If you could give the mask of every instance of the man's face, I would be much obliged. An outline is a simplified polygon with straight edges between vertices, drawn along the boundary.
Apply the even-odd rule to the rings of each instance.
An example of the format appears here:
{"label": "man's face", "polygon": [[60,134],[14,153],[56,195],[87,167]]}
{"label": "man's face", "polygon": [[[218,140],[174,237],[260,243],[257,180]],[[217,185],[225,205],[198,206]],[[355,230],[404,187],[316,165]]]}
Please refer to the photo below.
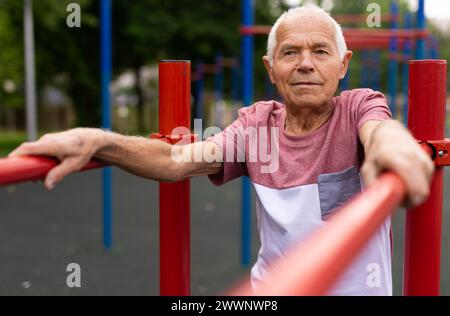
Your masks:
{"label": "man's face", "polygon": [[317,108],[330,103],[337,89],[339,81],[345,76],[352,53],[348,52],[342,62],[338,52],[335,36],[335,29],[332,23],[324,17],[318,16],[298,15],[284,20],[277,30],[277,47],[275,48],[273,65],[271,67],[267,57],[264,57],[264,62],[272,81],[288,106],[296,108]]}

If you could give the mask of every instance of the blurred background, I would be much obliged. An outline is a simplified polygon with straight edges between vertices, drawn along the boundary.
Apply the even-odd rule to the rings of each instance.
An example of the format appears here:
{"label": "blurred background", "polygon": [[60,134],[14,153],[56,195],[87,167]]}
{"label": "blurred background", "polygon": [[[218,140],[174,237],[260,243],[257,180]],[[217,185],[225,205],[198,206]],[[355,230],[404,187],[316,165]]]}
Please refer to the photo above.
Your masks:
{"label": "blurred background", "polygon": [[[116,243],[110,253],[101,246],[101,184],[99,172],[77,175],[50,194],[34,183],[0,189],[0,294],[38,295],[79,294],[125,294],[158,295],[158,233],[157,186],[114,169],[114,227]],[[111,84],[112,130],[123,134],[147,136],[158,131],[158,62],[162,59],[187,59],[192,61],[192,110],[196,118],[204,118],[203,126],[227,126],[236,116],[237,110],[242,107],[240,81],[241,35],[241,0],[208,1],[204,0],[142,0],[138,1],[112,0],[112,79]],[[78,127],[101,127],[100,5],[98,0],[31,0],[34,29],[37,125],[38,135]],[[219,189],[214,187],[205,179],[195,179],[192,192],[193,294],[204,295],[217,294],[244,276],[248,276],[249,268],[240,264],[239,249],[240,192],[239,183],[235,182]],[[0,0],[0,158],[27,139],[24,21],[24,0]],[[255,25],[272,25],[278,16],[289,7],[310,2],[318,4],[333,15],[352,14],[367,14],[366,7],[373,2],[379,4],[383,13],[390,13],[391,0],[346,0],[255,0]],[[389,94],[389,63],[393,59],[387,50],[360,50],[355,51],[346,88],[370,87]],[[450,1],[426,0],[427,28],[432,32],[432,40],[427,42],[426,57],[450,60]],[[277,94],[267,77],[260,58],[265,55],[267,36],[255,36],[255,83],[254,100],[277,99]],[[86,285],[75,293],[65,286],[65,266],[71,262],[79,262],[85,266]],[[402,236],[403,214],[396,218],[396,237],[399,247],[395,260],[395,292],[401,295]],[[409,11],[414,23],[417,0],[398,0],[400,28],[405,22],[405,17]],[[81,26],[72,28],[67,25],[70,3],[80,4],[81,12]],[[407,96],[399,79],[394,87],[398,118],[403,119],[401,111]],[[252,219],[252,259],[256,258],[259,242],[256,235],[256,223]],[[443,276],[443,293],[450,294],[450,276]],[[367,27],[365,23],[351,23],[339,22],[345,27]],[[445,232],[442,245],[447,251],[450,246],[450,237]],[[450,223],[448,216],[449,201],[445,200],[445,223]],[[450,266],[448,252],[442,261]],[[383,23],[381,28],[391,29],[390,23]],[[400,65],[397,70],[400,79],[403,70]],[[450,184],[446,174],[446,188]]]}
{"label": "blurred background", "polygon": [[[112,57],[113,81],[111,85],[113,113],[113,129],[118,132],[147,135],[158,130],[157,121],[158,92],[157,87],[157,64],[160,59],[190,59],[194,73],[199,63],[215,65],[218,57],[240,60],[240,46],[241,0],[225,0],[218,2],[190,0],[175,1],[143,0],[131,3],[124,0],[113,0],[112,5],[113,22]],[[84,0],[74,1],[81,6],[81,28],[69,28],[65,22],[70,13],[65,10],[72,0],[40,0],[33,3],[37,94],[38,128],[39,134],[80,126],[101,126],[100,75],[100,28],[98,0]],[[23,1],[13,0],[0,0],[0,147],[3,155],[25,139],[25,102]],[[211,113],[216,102],[222,102],[232,112],[241,105],[232,95],[231,69],[225,68],[221,101],[216,98],[214,68],[204,76],[204,119],[208,120],[215,115]],[[445,59],[450,56],[449,33],[449,20],[444,16],[450,12],[438,9],[446,1],[427,0],[428,27],[437,40],[439,57]],[[255,41],[255,100],[267,99],[274,96],[273,88],[268,84],[261,60],[265,52],[266,36],[256,36]],[[264,0],[255,0],[255,24],[271,25],[283,10],[302,1]],[[367,6],[371,1],[322,0],[316,2],[333,14],[366,13]],[[361,56],[365,51],[357,50],[351,66],[351,87],[361,87],[370,71],[361,71]],[[379,51],[379,91],[388,92],[388,51]],[[414,12],[418,1],[400,0],[400,18],[407,11]],[[380,5],[383,13],[389,13],[390,0],[376,1]],[[350,27],[366,27],[365,23],[359,25],[351,24]],[[390,28],[389,23],[383,23],[382,28]],[[225,118],[228,122],[233,116],[229,114]],[[401,96],[401,84],[397,86]]]}

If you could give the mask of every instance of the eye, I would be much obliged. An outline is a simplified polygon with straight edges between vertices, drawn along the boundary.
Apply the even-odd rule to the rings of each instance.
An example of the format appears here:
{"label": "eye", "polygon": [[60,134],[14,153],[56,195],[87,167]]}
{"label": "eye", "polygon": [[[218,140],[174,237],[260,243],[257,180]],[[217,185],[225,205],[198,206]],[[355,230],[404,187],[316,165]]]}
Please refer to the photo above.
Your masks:
{"label": "eye", "polygon": [[321,50],[316,50],[315,53],[319,55],[329,54],[328,53],[328,52],[324,50],[320,49]]}
{"label": "eye", "polygon": [[288,51],[287,51],[282,55],[287,56],[291,56],[295,54],[296,52],[292,50]]}

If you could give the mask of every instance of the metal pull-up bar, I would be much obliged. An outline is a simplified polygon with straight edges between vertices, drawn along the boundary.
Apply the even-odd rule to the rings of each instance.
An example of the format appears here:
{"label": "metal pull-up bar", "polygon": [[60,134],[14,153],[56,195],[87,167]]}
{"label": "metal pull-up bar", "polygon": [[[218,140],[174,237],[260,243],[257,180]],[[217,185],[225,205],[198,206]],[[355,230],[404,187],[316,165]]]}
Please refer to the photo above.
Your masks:
{"label": "metal pull-up bar", "polygon": [[[44,179],[48,172],[59,164],[59,163],[56,159],[48,157],[40,157],[26,156],[28,157],[6,158],[0,158],[0,186],[5,185],[11,185],[23,182],[38,181]],[[107,165],[97,160],[92,160],[80,171],[87,171],[104,167]]]}
{"label": "metal pull-up bar", "polygon": [[[160,295],[165,296],[190,296],[190,179],[177,183],[160,183]],[[162,61],[159,66],[159,129],[160,133],[153,136],[169,143],[176,143],[180,137],[186,137],[192,139],[190,132],[191,122],[191,63],[187,61]],[[187,134],[172,136],[173,129],[183,127]]]}
{"label": "metal pull-up bar", "polygon": [[409,107],[408,127],[416,139],[427,143],[432,149],[436,164],[436,169],[431,187],[430,196],[424,204],[406,212],[404,280],[404,295],[439,295],[440,289],[440,270],[443,188],[444,166],[449,166],[448,151],[448,141],[444,141],[445,133],[447,78],[447,60],[419,60],[410,62]]}

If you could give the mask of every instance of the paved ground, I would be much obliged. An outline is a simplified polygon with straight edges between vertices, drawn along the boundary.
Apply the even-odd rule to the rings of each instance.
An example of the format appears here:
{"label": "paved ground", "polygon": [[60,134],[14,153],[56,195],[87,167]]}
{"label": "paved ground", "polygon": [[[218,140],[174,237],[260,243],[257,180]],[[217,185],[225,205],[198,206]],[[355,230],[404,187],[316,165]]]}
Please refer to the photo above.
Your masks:
{"label": "paved ground", "polygon": [[[157,211],[158,197],[156,183],[134,177],[114,168],[114,249],[109,252],[103,250],[101,242],[101,198],[100,172],[96,171],[73,176],[51,193],[46,192],[41,184],[26,184],[14,187],[0,188],[0,295],[158,295],[159,289],[158,268],[158,215]],[[205,178],[193,179],[192,207],[192,292],[195,296],[220,294],[238,280],[248,275],[250,270],[239,265],[240,236],[239,194],[240,180],[217,189]],[[445,199],[442,269],[442,293],[450,296],[450,175],[447,171]],[[394,280],[395,294],[401,294],[401,280],[403,240],[403,211],[394,216],[395,247],[394,268]],[[80,264],[82,269],[82,288],[74,290],[66,287],[66,266],[73,262]],[[255,234],[253,252],[254,259],[257,253],[258,242]]]}

